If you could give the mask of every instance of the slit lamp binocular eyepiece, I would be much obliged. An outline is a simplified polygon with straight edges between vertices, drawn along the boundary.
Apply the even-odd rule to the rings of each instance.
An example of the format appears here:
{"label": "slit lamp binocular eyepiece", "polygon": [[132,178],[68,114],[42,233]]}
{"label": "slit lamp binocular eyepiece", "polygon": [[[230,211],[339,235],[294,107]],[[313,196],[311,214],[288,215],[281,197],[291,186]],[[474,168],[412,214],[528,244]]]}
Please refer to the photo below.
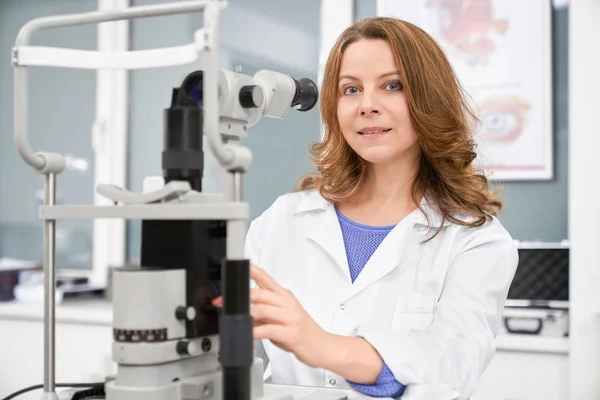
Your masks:
{"label": "slit lamp binocular eyepiece", "polygon": [[[230,121],[243,122],[248,127],[252,126],[263,116],[274,118],[284,118],[290,108],[303,112],[311,110],[317,103],[319,95],[317,85],[309,78],[296,79],[288,75],[268,70],[261,70],[252,76],[226,70],[219,70],[218,79],[218,92],[219,114],[221,121]],[[180,87],[183,91],[179,93],[180,98],[172,100],[180,105],[190,105],[189,103],[196,103],[198,107],[203,108],[203,71],[196,71],[187,75],[183,80]]]}

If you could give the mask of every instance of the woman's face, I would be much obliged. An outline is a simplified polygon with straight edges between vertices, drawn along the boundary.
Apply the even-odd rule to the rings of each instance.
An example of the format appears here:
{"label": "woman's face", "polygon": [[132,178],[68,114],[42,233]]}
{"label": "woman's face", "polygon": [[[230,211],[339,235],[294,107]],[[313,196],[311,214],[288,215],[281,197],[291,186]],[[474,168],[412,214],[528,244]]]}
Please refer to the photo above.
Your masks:
{"label": "woman's face", "polygon": [[362,39],[348,46],[343,55],[340,69],[339,96],[337,114],[342,134],[349,145],[361,157],[372,164],[383,164],[396,163],[403,159],[413,159],[418,150],[417,137],[411,121],[403,87],[391,47],[387,41]]}

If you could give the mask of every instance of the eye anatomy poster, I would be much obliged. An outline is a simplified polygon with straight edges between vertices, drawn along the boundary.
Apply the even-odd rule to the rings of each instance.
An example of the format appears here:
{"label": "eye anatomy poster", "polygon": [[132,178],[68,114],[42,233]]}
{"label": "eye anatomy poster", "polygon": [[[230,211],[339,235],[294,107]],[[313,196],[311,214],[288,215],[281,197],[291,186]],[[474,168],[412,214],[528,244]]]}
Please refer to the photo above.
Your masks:
{"label": "eye anatomy poster", "polygon": [[476,161],[492,180],[544,180],[553,178],[552,69],[551,40],[551,0],[378,0],[378,15],[395,17],[417,25],[431,35],[445,52],[459,80],[469,96],[480,123],[475,135],[478,154]]}

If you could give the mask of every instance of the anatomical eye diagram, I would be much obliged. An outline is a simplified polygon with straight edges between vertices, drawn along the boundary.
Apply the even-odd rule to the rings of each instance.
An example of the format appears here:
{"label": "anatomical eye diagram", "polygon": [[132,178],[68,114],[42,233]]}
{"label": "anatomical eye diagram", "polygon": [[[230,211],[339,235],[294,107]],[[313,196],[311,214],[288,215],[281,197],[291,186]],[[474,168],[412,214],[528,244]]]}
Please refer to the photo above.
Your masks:
{"label": "anatomical eye diagram", "polygon": [[512,96],[493,97],[478,102],[477,113],[481,123],[480,129],[477,135],[479,141],[486,142],[506,143],[516,141],[523,133],[526,126],[528,113],[530,109],[530,105],[522,99],[516,95]]}
{"label": "anatomical eye diagram", "polygon": [[506,33],[509,27],[508,18],[496,18],[494,14],[493,2],[489,0],[425,0],[427,8],[435,14],[437,22],[437,37],[447,53],[471,65],[482,64],[487,64],[489,56],[496,50],[498,43]]}

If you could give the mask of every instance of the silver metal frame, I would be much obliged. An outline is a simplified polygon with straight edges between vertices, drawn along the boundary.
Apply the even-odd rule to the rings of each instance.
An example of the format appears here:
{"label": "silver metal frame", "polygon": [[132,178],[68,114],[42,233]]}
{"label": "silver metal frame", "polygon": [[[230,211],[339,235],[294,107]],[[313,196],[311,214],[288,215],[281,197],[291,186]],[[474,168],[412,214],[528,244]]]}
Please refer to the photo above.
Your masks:
{"label": "silver metal frame", "polygon": [[[56,282],[55,259],[55,220],[44,220],[43,249],[44,286],[45,290],[44,315],[44,392],[54,392],[55,388],[55,296]],[[56,199],[56,176],[53,172],[46,175],[45,184],[45,203],[49,206],[54,206]]]}
{"label": "silver metal frame", "polygon": [[[97,11],[85,13],[37,18],[26,23],[19,31],[12,53],[12,60],[14,71],[14,137],[17,149],[23,160],[37,172],[45,175],[45,201],[40,214],[51,213],[55,206],[57,177],[65,168],[65,157],[60,154],[44,152],[33,153],[28,137],[28,75],[27,64],[19,60],[19,52],[28,47],[32,36],[35,32],[46,29],[139,18],[145,18],[204,11],[204,27],[196,38],[202,45],[197,51],[206,51],[204,88],[207,135],[214,153],[222,163],[227,164],[234,160],[233,152],[224,147],[218,131],[218,104],[217,79],[213,79],[218,71],[218,21],[220,8],[225,7],[227,3],[222,0],[195,0],[145,6],[133,7],[120,10]],[[44,398],[57,398],[55,391],[55,299],[56,277],[55,254],[55,221],[62,215],[56,215],[49,218],[44,218],[43,266],[45,295],[44,302]],[[73,68],[67,59],[60,66],[55,60],[45,65],[58,67]],[[121,65],[122,68],[154,68],[155,65],[138,65],[133,66]],[[115,59],[115,54],[105,53],[103,57]],[[36,62],[35,65],[44,65],[44,62]],[[85,217],[83,212],[79,217]]]}

